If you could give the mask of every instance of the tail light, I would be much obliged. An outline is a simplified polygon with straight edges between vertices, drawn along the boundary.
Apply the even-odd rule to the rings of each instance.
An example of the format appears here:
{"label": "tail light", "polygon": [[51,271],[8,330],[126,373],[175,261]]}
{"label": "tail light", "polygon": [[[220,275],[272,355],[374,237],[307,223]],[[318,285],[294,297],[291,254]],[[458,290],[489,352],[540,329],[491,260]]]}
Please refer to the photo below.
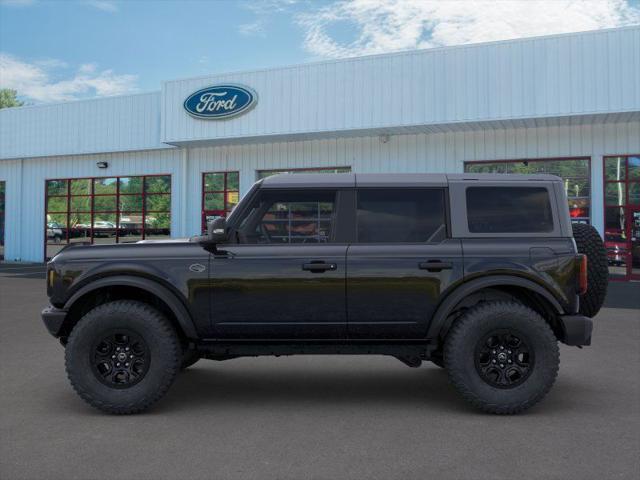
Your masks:
{"label": "tail light", "polygon": [[588,257],[585,255],[577,255],[578,267],[578,292],[581,296],[586,293],[588,288],[588,275],[587,271],[588,261]]}

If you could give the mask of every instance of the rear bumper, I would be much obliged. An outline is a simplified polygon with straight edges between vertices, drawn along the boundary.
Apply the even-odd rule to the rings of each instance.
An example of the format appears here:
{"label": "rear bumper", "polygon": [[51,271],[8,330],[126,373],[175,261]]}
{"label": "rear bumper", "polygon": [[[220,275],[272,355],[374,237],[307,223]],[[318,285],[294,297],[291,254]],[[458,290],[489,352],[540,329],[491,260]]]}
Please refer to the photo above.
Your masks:
{"label": "rear bumper", "polygon": [[591,339],[593,327],[593,321],[587,317],[579,315],[568,315],[560,317],[561,324],[563,332],[563,338],[560,340],[567,345],[574,346],[584,346],[591,345]]}
{"label": "rear bumper", "polygon": [[41,315],[44,323],[49,333],[55,337],[59,337],[61,332],[64,321],[68,312],[65,310],[59,309],[52,306],[49,306],[42,311]]}

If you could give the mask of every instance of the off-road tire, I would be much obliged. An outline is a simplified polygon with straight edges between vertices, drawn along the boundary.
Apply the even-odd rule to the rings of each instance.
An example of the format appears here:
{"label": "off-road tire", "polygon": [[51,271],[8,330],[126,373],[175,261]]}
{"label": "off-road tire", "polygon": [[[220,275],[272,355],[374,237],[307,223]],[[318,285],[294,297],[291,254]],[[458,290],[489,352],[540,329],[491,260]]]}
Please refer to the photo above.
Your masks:
{"label": "off-road tire", "polygon": [[[447,335],[444,348],[444,361],[451,383],[462,395],[465,400],[482,411],[495,414],[514,414],[522,412],[539,402],[550,390],[556,378],[559,366],[559,351],[557,339],[548,324],[538,313],[519,303],[500,301],[480,304],[470,309],[456,321]],[[491,385],[482,378],[476,366],[476,355],[478,344],[490,333],[499,329],[513,331],[524,338],[533,351],[533,363],[529,373],[520,384],[506,388],[501,388]]]}
{"label": "off-road tire", "polygon": [[609,277],[607,256],[605,247],[601,237],[595,228],[589,224],[572,224],[574,238],[577,246],[578,252],[587,256],[588,289],[586,293],[580,296],[580,305],[579,312],[588,317],[593,317],[598,313],[604,302],[607,292]]}
{"label": "off-road tire", "polygon": [[184,370],[188,368],[198,362],[201,358],[197,350],[189,349],[185,349],[183,354],[181,366],[181,370]]}
{"label": "off-road tire", "polygon": [[[122,300],[103,304],[93,309],[83,316],[73,329],[66,344],[65,361],[67,374],[72,386],[80,397],[92,406],[107,413],[118,414],[132,414],[141,412],[149,408],[165,394],[173,382],[179,370],[182,360],[182,349],[177,335],[172,325],[159,311],[147,304],[138,301]],[[149,356],[149,366],[141,380],[126,388],[113,388],[100,381],[92,365],[93,349],[102,336],[118,330],[132,331],[145,342]]]}

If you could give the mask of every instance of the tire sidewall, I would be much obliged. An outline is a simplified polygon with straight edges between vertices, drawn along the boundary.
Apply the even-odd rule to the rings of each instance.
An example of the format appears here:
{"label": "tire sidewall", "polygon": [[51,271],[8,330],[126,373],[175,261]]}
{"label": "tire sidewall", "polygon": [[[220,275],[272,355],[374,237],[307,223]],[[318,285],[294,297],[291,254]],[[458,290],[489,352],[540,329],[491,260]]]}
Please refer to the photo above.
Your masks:
{"label": "tire sidewall", "polygon": [[[445,358],[445,365],[454,378],[454,384],[461,381],[467,393],[483,404],[496,405],[518,405],[539,400],[548,390],[555,379],[558,368],[558,352],[557,341],[544,321],[536,315],[526,315],[528,310],[513,312],[494,308],[492,309],[480,309],[472,313],[472,318],[467,319],[466,325],[454,333],[455,338],[450,339],[456,343],[448,349]],[[529,375],[521,384],[508,388],[495,387],[483,380],[476,367],[476,350],[479,343],[491,331],[506,329],[519,333],[533,352],[533,368]]]}
{"label": "tire sidewall", "polygon": [[[149,307],[141,307],[134,304],[134,308],[125,308],[122,304],[112,303],[98,307],[87,314],[76,327],[70,336],[66,349],[67,370],[69,376],[79,393],[84,394],[97,402],[123,406],[131,406],[147,402],[173,375],[179,361],[176,357],[175,339],[167,335],[159,328],[158,319],[159,314]],[[127,330],[135,333],[143,339],[147,346],[149,357],[149,365],[145,376],[137,383],[127,388],[112,388],[99,381],[92,366],[91,359],[96,342],[114,330]]]}

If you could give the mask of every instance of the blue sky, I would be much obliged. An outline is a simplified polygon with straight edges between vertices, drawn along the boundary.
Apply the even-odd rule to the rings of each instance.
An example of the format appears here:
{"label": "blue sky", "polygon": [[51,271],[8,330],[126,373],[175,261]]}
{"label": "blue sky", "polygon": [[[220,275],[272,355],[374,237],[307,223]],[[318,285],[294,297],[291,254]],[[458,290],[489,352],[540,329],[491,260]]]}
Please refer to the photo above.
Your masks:
{"label": "blue sky", "polygon": [[322,59],[558,33],[613,27],[640,23],[639,0],[539,0],[494,2],[489,0],[468,1],[416,0],[314,0],[213,1],[91,0],[0,0],[0,87],[17,89],[24,100],[35,103],[158,90],[162,80],[207,74],[292,64]]}

